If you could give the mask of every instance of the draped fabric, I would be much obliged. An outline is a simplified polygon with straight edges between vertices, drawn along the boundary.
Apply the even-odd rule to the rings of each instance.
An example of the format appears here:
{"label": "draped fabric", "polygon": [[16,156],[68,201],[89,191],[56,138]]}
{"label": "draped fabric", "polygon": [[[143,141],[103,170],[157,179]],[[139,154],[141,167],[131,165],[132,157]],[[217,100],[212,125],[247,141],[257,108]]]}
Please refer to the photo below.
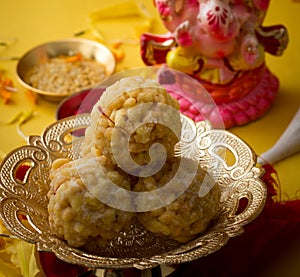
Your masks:
{"label": "draped fabric", "polygon": [[249,224],[244,227],[244,233],[240,236],[229,239],[228,243],[218,251],[206,257],[201,258],[195,261],[177,266],[175,271],[167,277],[203,276],[207,277],[214,276],[220,277],[243,276],[265,276],[264,274],[279,263],[289,255],[292,256],[298,255],[300,258],[300,200],[280,201],[279,197],[280,191],[279,182],[276,176],[276,170],[269,164],[264,165],[265,172],[262,178],[266,185],[268,190],[268,195],[265,207],[259,216]]}

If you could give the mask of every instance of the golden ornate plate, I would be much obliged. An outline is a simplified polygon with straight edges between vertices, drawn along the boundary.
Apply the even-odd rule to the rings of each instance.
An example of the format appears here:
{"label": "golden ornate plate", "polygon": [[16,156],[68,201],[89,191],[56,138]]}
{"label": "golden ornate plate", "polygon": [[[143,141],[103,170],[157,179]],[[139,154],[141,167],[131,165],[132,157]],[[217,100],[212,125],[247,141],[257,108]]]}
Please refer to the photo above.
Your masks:
{"label": "golden ornate plate", "polygon": [[[206,121],[195,123],[186,116],[181,115],[182,127],[182,134],[180,143],[176,147],[176,154],[198,160],[202,165],[215,179],[219,183],[222,190],[218,215],[206,233],[185,244],[179,244],[146,231],[139,223],[135,222],[99,251],[97,255],[93,254],[71,247],[64,241],[51,232],[49,225],[47,208],[48,202],[47,193],[49,189],[49,171],[54,160],[63,157],[74,159],[78,157],[79,149],[82,139],[82,132],[90,123],[90,114],[82,114],[57,121],[45,129],[41,136],[31,136],[27,145],[14,150],[5,157],[0,168],[0,215],[8,230],[14,235],[31,243],[36,243],[39,251],[51,251],[59,258],[70,263],[74,263],[88,267],[107,268],[124,268],[135,267],[141,269],[145,269],[164,264],[176,264],[191,261],[215,252],[226,244],[229,238],[239,235],[243,232],[243,226],[257,217],[263,208],[267,194],[265,186],[259,177],[262,173],[260,168],[256,167],[256,155],[248,145],[239,138],[227,131],[212,129],[210,124]],[[23,164],[29,167],[23,180],[18,179],[17,169]],[[247,205],[241,212],[239,209],[240,199],[247,199]]]}

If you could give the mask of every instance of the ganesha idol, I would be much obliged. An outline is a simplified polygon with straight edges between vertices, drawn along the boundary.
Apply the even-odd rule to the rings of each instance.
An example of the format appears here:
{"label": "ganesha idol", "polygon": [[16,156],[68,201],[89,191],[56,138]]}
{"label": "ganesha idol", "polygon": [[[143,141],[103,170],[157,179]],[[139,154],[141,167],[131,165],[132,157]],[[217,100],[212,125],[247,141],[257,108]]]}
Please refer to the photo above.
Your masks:
{"label": "ganesha idol", "polygon": [[[144,33],[141,37],[141,55],[145,65],[159,65],[185,73],[194,78],[203,86],[210,95],[222,118],[225,128],[246,124],[264,115],[273,103],[279,88],[279,80],[268,68],[265,62],[265,53],[280,56],[288,45],[288,34],[286,29],[283,25],[263,26],[263,22],[269,5],[269,0],[154,0],[154,4],[164,25],[169,32],[165,34],[159,34]],[[184,105],[183,112],[192,117],[196,122],[204,118],[200,111],[188,112],[189,105]]]}

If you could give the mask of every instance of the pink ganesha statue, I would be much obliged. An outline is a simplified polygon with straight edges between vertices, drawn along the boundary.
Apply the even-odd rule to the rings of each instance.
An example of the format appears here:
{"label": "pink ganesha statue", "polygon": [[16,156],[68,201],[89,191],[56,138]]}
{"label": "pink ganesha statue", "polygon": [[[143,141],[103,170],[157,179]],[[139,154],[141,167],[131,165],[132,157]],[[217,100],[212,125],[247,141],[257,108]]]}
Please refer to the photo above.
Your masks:
{"label": "pink ganesha statue", "polygon": [[[154,0],[154,4],[164,25],[169,32],[162,35],[146,33],[141,36],[141,55],[145,65],[163,65],[168,68],[183,72],[195,78],[208,91],[219,110],[226,128],[245,124],[260,117],[268,110],[275,98],[279,87],[278,78],[271,73],[265,63],[265,52],[278,56],[282,54],[288,43],[288,34],[285,26],[279,25],[266,27],[262,26],[269,4],[269,0]],[[182,107],[182,111],[197,121],[202,120],[199,112],[188,112],[189,105],[184,105],[187,107]]]}

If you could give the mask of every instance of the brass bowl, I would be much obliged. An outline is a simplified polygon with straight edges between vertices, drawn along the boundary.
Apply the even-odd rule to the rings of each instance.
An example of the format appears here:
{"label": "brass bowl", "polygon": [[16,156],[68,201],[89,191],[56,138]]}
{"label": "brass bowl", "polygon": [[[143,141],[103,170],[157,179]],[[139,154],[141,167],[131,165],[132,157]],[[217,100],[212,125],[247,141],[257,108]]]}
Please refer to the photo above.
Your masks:
{"label": "brass bowl", "polygon": [[[85,58],[91,59],[96,61],[105,67],[105,72],[106,78],[114,73],[116,65],[115,59],[111,51],[107,47],[100,43],[92,40],[75,38],[61,40],[48,42],[35,47],[24,54],[19,60],[17,64],[16,73],[18,82],[24,87],[51,101],[58,102],[67,97],[70,96],[70,93],[58,93],[54,91],[45,91],[32,86],[28,82],[28,75],[33,68],[35,66],[46,61],[47,59],[56,57],[60,55],[73,55],[79,53]],[[79,91],[87,89],[91,89],[91,87],[83,87],[79,90],[71,93],[76,93]]]}
{"label": "brass bowl", "polygon": [[[78,135],[79,131],[90,125],[90,114],[81,114],[57,121],[45,129],[41,136],[31,136],[27,145],[15,149],[5,157],[0,167],[0,216],[8,230],[14,235],[28,242],[37,244],[38,251],[51,251],[59,258],[67,262],[87,267],[102,268],[114,268],[118,269],[135,267],[141,269],[145,269],[165,264],[176,264],[191,261],[210,254],[218,250],[225,245],[230,238],[239,235],[243,232],[243,227],[257,217],[263,209],[267,195],[266,187],[260,178],[262,172],[260,168],[256,166],[256,156],[252,149],[242,140],[226,130],[213,129],[208,121],[203,121],[195,123],[188,117],[181,115],[183,135],[175,150],[177,155],[197,160],[208,173],[219,183],[221,190],[221,196],[218,214],[206,233],[202,234],[185,244],[175,244],[164,237],[157,236],[147,231],[137,221],[121,232],[118,236],[106,245],[98,249],[101,254],[97,255],[69,246],[66,242],[52,233],[49,225],[47,208],[48,202],[47,193],[49,189],[49,171],[53,162],[58,158],[67,158],[74,159],[78,158],[80,146],[83,137]],[[29,168],[24,179],[20,180],[17,173],[18,168],[25,163]],[[239,209],[241,200],[249,202],[243,210]],[[223,156],[224,151],[230,152],[230,160]]]}

